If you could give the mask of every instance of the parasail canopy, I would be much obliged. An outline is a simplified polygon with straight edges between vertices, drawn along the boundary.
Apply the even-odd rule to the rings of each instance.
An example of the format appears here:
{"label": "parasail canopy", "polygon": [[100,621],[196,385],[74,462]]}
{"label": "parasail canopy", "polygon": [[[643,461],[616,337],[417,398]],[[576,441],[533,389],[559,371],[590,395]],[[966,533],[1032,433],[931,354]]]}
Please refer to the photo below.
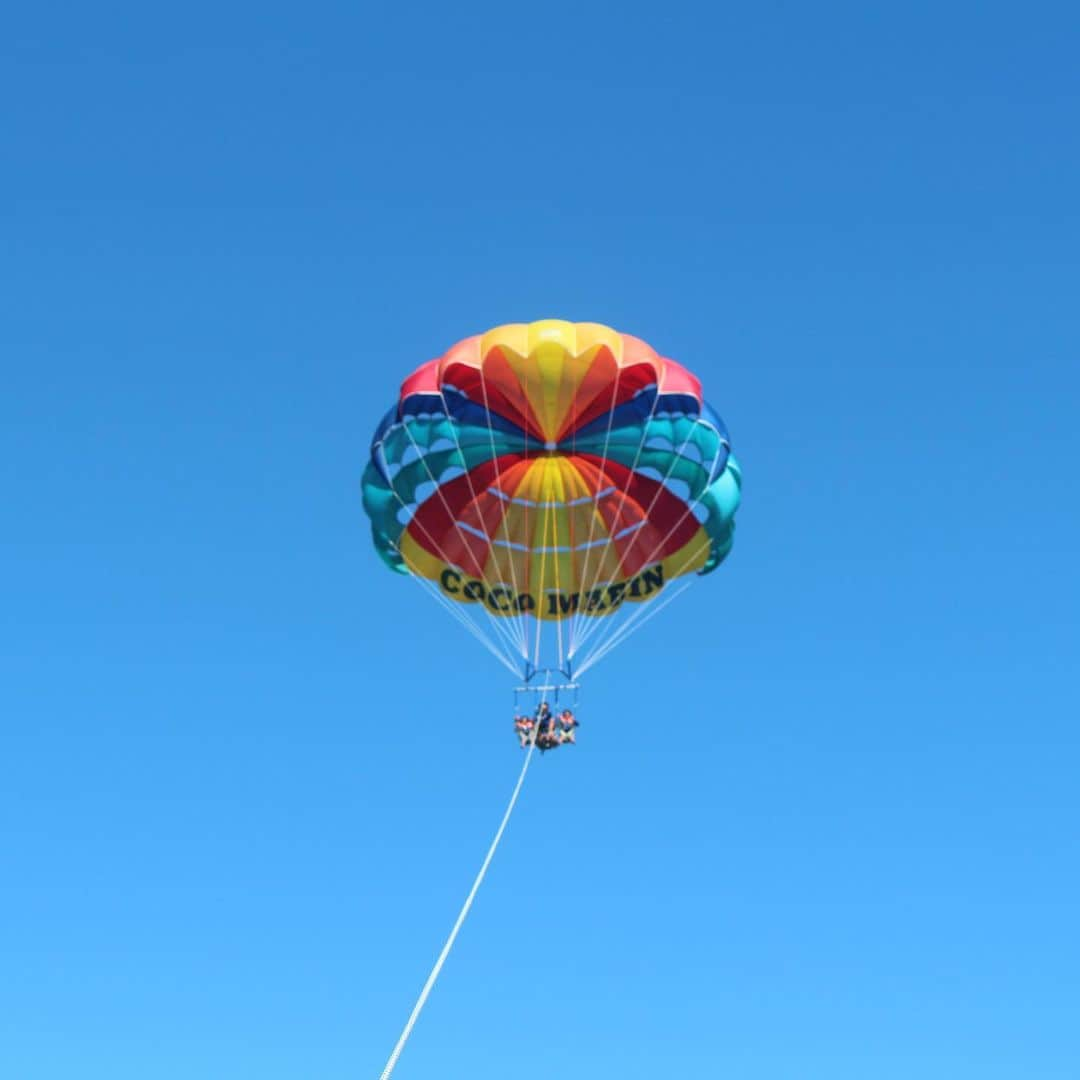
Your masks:
{"label": "parasail canopy", "polygon": [[540,666],[582,673],[673,598],[673,589],[715,569],[731,550],[741,479],[724,423],[704,401],[698,378],[639,339],[598,324],[546,320],[502,326],[467,339],[412,373],[375,432],[362,491],[377,551],[389,566],[418,580],[509,667],[526,675]]}

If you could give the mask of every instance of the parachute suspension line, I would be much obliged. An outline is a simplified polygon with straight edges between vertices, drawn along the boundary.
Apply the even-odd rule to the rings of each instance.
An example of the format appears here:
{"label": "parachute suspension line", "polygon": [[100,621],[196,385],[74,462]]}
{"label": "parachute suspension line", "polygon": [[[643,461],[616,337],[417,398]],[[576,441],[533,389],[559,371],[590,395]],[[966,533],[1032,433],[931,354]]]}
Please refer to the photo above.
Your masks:
{"label": "parachute suspension line", "polygon": [[459,607],[442,595],[437,585],[411,572],[407,576],[416,581],[422,590],[429,593],[483,646],[505,667],[515,675],[520,675],[520,670],[516,663],[516,656],[511,659],[492,642],[473,621],[460,611]]}
{"label": "parachute suspension line", "polygon": [[[656,502],[671,476],[675,465],[689,441],[691,428],[681,443],[677,452],[671,456],[666,472],[654,491],[651,499],[643,514],[643,520],[648,521]],[[694,500],[678,518],[665,535],[661,538],[641,564],[643,568],[649,565],[662,550],[668,540],[692,512],[699,500]],[[601,640],[605,635],[603,630],[608,629],[611,636],[617,631],[615,626],[608,628],[604,619],[595,619],[593,625],[585,628],[580,644],[584,645],[588,640],[599,632]],[[628,556],[643,535],[640,531],[633,538],[624,553],[624,557]],[[710,477],[719,455],[719,449],[708,471]],[[595,587],[598,581],[594,581],[590,589]]]}
{"label": "parachute suspension line", "polygon": [[[448,516],[467,544],[468,538],[452,511],[431,468],[412,434],[406,417],[403,425],[411,443],[421,461]],[[501,620],[489,611],[486,604],[480,604],[497,636],[504,638],[510,644],[512,652],[520,650],[521,658],[526,660],[528,655],[523,642],[515,640],[515,636],[502,624]],[[432,541],[441,559],[451,565],[455,565],[454,560],[449,559],[428,531],[424,529],[425,533]],[[482,566],[479,574],[486,590],[490,593],[491,585]],[[491,548],[490,537],[487,537],[488,548]]]}
{"label": "parachute suspension line", "polygon": [[[417,583],[421,590],[428,592],[474,637],[501,663],[515,674],[519,674],[516,655],[500,651],[498,644],[505,645],[501,640],[485,635],[480,627],[464,613],[459,606],[452,603],[440,593],[434,583],[408,569],[406,576]],[[449,561],[427,529],[422,530],[444,561]],[[395,490],[394,495],[401,501]]]}
{"label": "parachute suspension line", "polygon": [[[599,503],[603,486],[597,485],[596,496],[593,505],[593,512],[590,519],[590,526],[580,578],[583,582],[588,580],[588,572],[596,526],[601,517]],[[614,413],[618,396],[619,384],[623,368],[617,366],[611,399],[608,409],[608,416],[601,462],[608,461],[608,451],[614,420]],[[575,650],[575,643],[581,617],[579,612],[574,612],[571,617],[569,627],[569,646],[568,657],[572,657]],[[577,418],[574,420],[573,450],[576,457],[576,440]],[[605,475],[601,464],[599,471],[601,479]]]}
{"label": "parachute suspension line", "polygon": [[[519,659],[516,649],[511,649],[505,639],[495,635],[490,636],[485,635],[479,624],[470,619],[461,609],[459,605],[454,604],[441,594],[433,583],[415,573],[408,567],[408,577],[416,580],[420,586],[431,585],[430,591],[455,618],[460,622],[502,663],[515,673],[519,674]],[[451,560],[426,527],[419,525],[421,530],[430,542],[438,555],[445,563],[452,564]],[[390,489],[392,493],[402,507],[407,505],[391,482]],[[483,608],[491,621],[495,618]]]}
{"label": "parachute suspension line", "polygon": [[[658,605],[656,610],[642,617],[647,608],[640,608],[606,635],[601,633],[586,657],[583,667],[591,667],[624,641],[650,618],[684,591],[692,583],[692,579],[682,586],[671,596]],[[687,508],[656,546],[646,562],[651,562],[686,518],[701,504],[701,496],[688,503]],[[705,544],[689,555],[677,573],[681,574],[697,557],[707,551],[712,542],[707,539]],[[722,441],[718,446],[708,470],[708,476],[711,477],[723,449]],[[688,442],[684,438],[683,447]]]}
{"label": "parachute suspension line", "polygon": [[[543,587],[547,555],[547,534],[548,524],[553,515],[552,500],[544,497],[547,493],[545,480],[545,486],[541,491],[541,502],[545,504],[543,517],[541,523],[541,536],[540,551],[541,553],[539,581]],[[540,662],[542,633],[544,621],[538,614],[535,618],[536,627],[534,652],[532,662],[534,668],[539,668]]]}
{"label": "parachute suspension line", "polygon": [[515,806],[526,776],[535,748],[535,741],[530,746],[510,799],[498,829],[477,875],[439,956],[423,987],[403,1030],[380,1076],[380,1080],[389,1080],[412,1031],[460,931],[497,849]]}
{"label": "parachute suspension line", "polygon": [[[506,644],[502,639],[486,635],[478,624],[471,619],[456,605],[443,596],[434,583],[408,569],[406,576],[415,581],[422,590],[428,592],[477,640],[502,664],[515,674],[519,674],[518,658],[515,653],[500,650],[506,648]],[[429,532],[424,528],[424,532],[444,561],[449,561]]]}
{"label": "parachute suspension line", "polygon": [[[625,484],[619,493],[621,497],[617,513],[613,516],[612,527],[608,531],[606,543],[602,544],[592,583],[582,574],[582,588],[581,597],[587,597],[596,586],[609,554],[614,548],[614,536],[618,530],[617,525],[625,508],[629,493],[629,488],[641,458],[645,441],[643,437],[635,451],[634,459],[627,473]],[[584,610],[580,607],[574,618],[574,639],[569,656],[574,656],[590,635],[591,628],[585,623]],[[654,390],[654,397],[644,429],[651,423],[655,415],[660,396],[660,377],[658,375]],[[599,516],[599,497],[596,503],[596,512]],[[605,443],[605,456],[603,460],[607,460],[607,446]]]}
{"label": "parachute suspension line", "polygon": [[[561,592],[559,572],[560,562],[559,555],[558,516],[552,514],[552,546],[555,550],[553,556],[555,590],[556,596],[561,596]],[[552,488],[550,501],[554,503],[556,499],[561,503],[566,503],[566,493],[561,472],[556,470],[551,473],[552,479]],[[556,620],[555,625],[557,647],[558,665],[561,670],[565,667],[562,620]],[[572,539],[567,544],[572,548]],[[557,484],[558,490],[554,490]]]}
{"label": "parachute suspension line", "polygon": [[[468,539],[461,524],[453,513],[431,468],[416,442],[406,420],[404,427],[412,445],[423,464],[431,482],[440,499],[448,517],[462,536],[467,548]],[[487,608],[486,604],[480,604],[497,636],[502,637],[509,645],[512,653],[520,650],[523,660],[526,656],[523,642],[515,640],[515,635]],[[457,565],[455,561],[449,558],[426,530],[443,561],[453,565]],[[479,575],[487,592],[491,591],[491,584],[485,572],[485,567],[481,566]],[[485,527],[483,532],[490,551],[491,543]],[[483,519],[481,514],[481,523],[483,526]]]}
{"label": "parachute suspension line", "polygon": [[[620,624],[615,632],[605,640],[597,641],[589,652],[577,674],[592,667],[684,592],[693,585],[693,578],[682,583],[660,602],[640,605],[628,618]],[[708,541],[688,556],[680,569],[679,573],[694,561],[698,556],[707,551],[711,542]]]}
{"label": "parachute suspension line", "polygon": [[[507,523],[509,506],[503,512],[500,519],[503,531],[503,538],[507,546],[507,561],[509,565],[515,595],[520,595],[522,591],[518,583],[513,549],[510,545],[509,527]],[[493,462],[498,459],[491,420],[492,415],[483,363],[479,369],[481,391],[488,420],[488,432]],[[528,655],[527,636],[527,620],[523,611],[513,618],[520,643],[522,658],[527,660]],[[501,465],[497,470],[495,482],[498,491],[502,491],[501,481],[503,472]],[[493,545],[489,544],[493,561],[497,572],[498,564]],[[470,486],[472,491],[471,470],[467,470]],[[458,439],[456,424],[453,426],[455,439]],[[442,391],[440,383],[440,396]]]}
{"label": "parachute suspension line", "polygon": [[[589,653],[576,673],[576,677],[580,678],[586,671],[597,663],[633,633],[671,603],[694,583],[692,578],[682,584],[661,601],[655,604],[642,605],[605,641],[598,641]],[[707,548],[707,544],[696,552],[687,563]]]}
{"label": "parachute suspension line", "polygon": [[[586,628],[581,640],[581,646],[599,632],[599,636],[593,647],[592,652],[598,651],[605,637],[612,638],[626,625],[638,622],[634,617],[636,612],[620,624],[617,619],[615,625],[608,627],[603,619],[595,620],[594,625]],[[701,501],[700,496],[690,502],[661,539],[656,544],[642,564],[646,567],[661,552],[672,535],[693,512]],[[674,455],[661,483],[654,492],[653,497],[645,511],[645,520],[648,520],[662,487],[670,477],[675,463],[689,440],[689,432],[679,447],[679,454]],[[717,450],[707,471],[707,476],[711,477],[722,451],[722,444],[718,444]],[[693,562],[694,558],[703,553],[700,547],[689,559],[685,560],[675,576],[682,573]],[[637,542],[636,536],[627,551]],[[701,491],[707,490],[707,484]],[[626,639],[620,636],[620,641]]]}
{"label": "parachute suspension line", "polygon": [[[618,511],[613,515],[612,527],[608,528],[606,542],[600,546],[600,551],[591,583],[583,574],[581,597],[587,597],[597,585],[610,553],[615,550],[614,538],[629,496],[629,487],[639,464],[645,446],[643,437],[636,448],[633,461],[626,475],[626,481],[621,490],[617,488],[619,499]],[[577,653],[596,626],[589,625],[582,606],[575,615],[575,631],[572,655]],[[654,419],[660,395],[659,376],[654,388],[654,398],[644,428]],[[608,459],[606,442],[604,462]],[[599,500],[597,500],[597,512],[599,515]]]}
{"label": "parachute suspension line", "polygon": [[[472,503],[476,507],[483,533],[492,559],[494,559],[495,551],[482,510],[479,505],[479,498],[472,477],[472,470],[466,467],[467,463],[458,432],[456,423],[450,423],[450,428],[453,439],[464,470],[464,476],[468,485]],[[516,618],[512,616],[508,621],[513,628],[512,638],[516,638],[518,651],[525,656],[524,640],[521,628]],[[443,406],[444,414],[450,416],[441,382],[439,383],[439,393]],[[495,457],[494,441],[492,437],[492,457]],[[495,565],[495,573],[499,572],[496,562]],[[518,592],[515,584],[515,594]]]}
{"label": "parachute suspension line", "polygon": [[[539,578],[535,578],[533,564],[534,560],[535,532],[538,523],[542,523],[542,528],[546,532],[546,521],[542,522],[540,512],[530,515],[529,508],[523,507],[524,525],[523,535],[527,537],[528,551],[525,555],[526,581],[532,591],[532,585],[535,579],[538,585],[538,592],[542,590],[545,553],[541,551]],[[543,432],[538,426],[534,432],[530,432],[530,419],[535,421],[536,417],[530,403],[533,399],[530,367],[526,367],[524,374],[524,401],[525,407],[522,411],[525,435],[525,461],[530,461],[528,435],[542,436]],[[535,624],[534,639],[530,657],[526,665],[526,683],[529,670],[535,671],[539,662],[542,621],[535,612],[532,619]],[[542,497],[537,503],[542,505],[544,501]],[[530,526],[530,516],[534,519]]]}
{"label": "parachute suspension line", "polygon": [[[614,621],[610,629],[604,628],[588,650],[583,662],[585,666],[590,667],[628,637],[649,619],[654,609],[654,604],[640,604],[625,620]],[[692,551],[671,576],[676,579],[701,556],[707,553],[711,545],[711,540],[706,538],[705,542]],[[694,578],[690,578],[680,586],[676,593],[677,596],[693,583]],[[670,600],[664,600],[655,610],[665,608]],[[665,537],[660,546],[667,542]]]}

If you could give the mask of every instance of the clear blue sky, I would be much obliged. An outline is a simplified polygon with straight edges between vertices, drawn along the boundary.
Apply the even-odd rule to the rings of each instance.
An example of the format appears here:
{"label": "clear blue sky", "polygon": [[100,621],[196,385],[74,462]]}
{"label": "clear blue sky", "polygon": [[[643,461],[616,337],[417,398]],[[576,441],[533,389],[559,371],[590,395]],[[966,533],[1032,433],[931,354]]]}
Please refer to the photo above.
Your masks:
{"label": "clear blue sky", "polygon": [[747,478],[734,556],[588,677],[579,748],[538,761],[491,875],[396,1075],[403,1080],[702,1077],[747,1080],[1074,1080],[1080,1070],[1077,492],[1080,23],[1072,4],[449,5],[120,5],[24,5],[6,15],[0,49],[0,666],[0,1075],[17,1080],[338,1080],[377,1076],[489,840],[518,768],[506,674],[435,605],[376,561],[358,495],[368,439],[404,372],[466,335],[502,322],[551,316],[602,321],[643,337],[696,370],[729,426]]}

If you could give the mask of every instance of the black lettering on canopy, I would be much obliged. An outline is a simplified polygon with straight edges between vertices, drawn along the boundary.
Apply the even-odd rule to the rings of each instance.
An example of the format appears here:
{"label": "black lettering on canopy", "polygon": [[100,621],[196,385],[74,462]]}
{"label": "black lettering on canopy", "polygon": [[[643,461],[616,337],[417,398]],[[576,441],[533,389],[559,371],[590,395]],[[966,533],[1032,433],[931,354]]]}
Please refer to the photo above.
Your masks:
{"label": "black lettering on canopy", "polygon": [[511,604],[508,590],[502,587],[498,587],[491,590],[487,597],[487,604],[494,611],[500,613],[506,613],[511,611]]}
{"label": "black lettering on canopy", "polygon": [[447,593],[454,594],[460,591],[461,575],[452,569],[446,568],[440,576],[440,584]]}
{"label": "black lettering on canopy", "polygon": [[463,598],[471,601],[484,599],[485,591],[482,582],[476,580],[472,580],[467,583],[462,591]]}
{"label": "black lettering on canopy", "polygon": [[604,601],[603,589],[599,588],[591,590],[588,594],[588,598],[584,610],[586,614],[598,613],[606,610],[607,606]]}
{"label": "black lettering on canopy", "polygon": [[642,575],[643,584],[646,586],[644,594],[646,596],[650,595],[652,591],[662,589],[664,582],[663,564],[657,564],[657,565],[644,571]]}
{"label": "black lettering on canopy", "polygon": [[549,614],[554,616],[560,614],[564,615],[577,611],[579,602],[579,593],[570,594],[558,593],[548,593],[548,600]]}
{"label": "black lettering on canopy", "polygon": [[627,587],[627,582],[612,583],[607,587],[609,606],[613,609],[620,605],[624,598]]}

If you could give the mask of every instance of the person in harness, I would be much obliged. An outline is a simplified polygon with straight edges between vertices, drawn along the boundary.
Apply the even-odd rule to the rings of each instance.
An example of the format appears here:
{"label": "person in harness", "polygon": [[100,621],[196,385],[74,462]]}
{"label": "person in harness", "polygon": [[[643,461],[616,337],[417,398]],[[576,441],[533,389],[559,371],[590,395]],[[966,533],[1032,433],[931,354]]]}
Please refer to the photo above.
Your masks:
{"label": "person in harness", "polygon": [[559,717],[559,733],[560,743],[576,743],[576,739],[574,730],[579,724],[571,710],[567,708],[563,710]]}
{"label": "person in harness", "polygon": [[514,717],[514,727],[522,748],[526,747],[532,740],[535,725],[533,719],[527,715],[521,714]]}
{"label": "person in harness", "polygon": [[536,712],[536,744],[542,751],[553,748],[559,745],[559,739],[555,719],[548,704],[545,700],[539,706]]}

